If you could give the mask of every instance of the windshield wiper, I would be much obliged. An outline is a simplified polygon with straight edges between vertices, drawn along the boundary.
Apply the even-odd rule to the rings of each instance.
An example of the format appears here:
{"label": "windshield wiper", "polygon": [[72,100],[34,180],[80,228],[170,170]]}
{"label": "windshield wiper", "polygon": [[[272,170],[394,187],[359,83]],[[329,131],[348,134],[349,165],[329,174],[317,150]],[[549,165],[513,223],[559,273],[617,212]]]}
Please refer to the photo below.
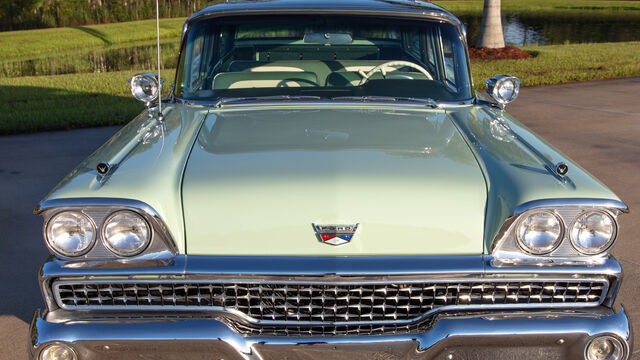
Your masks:
{"label": "windshield wiper", "polygon": [[430,98],[423,98],[401,97],[375,96],[343,96],[341,97],[337,97],[331,98],[331,100],[342,101],[382,102],[398,102],[402,101],[411,102],[423,103],[427,105],[432,108],[439,108],[440,104],[436,101]]}
{"label": "windshield wiper", "polygon": [[300,101],[317,100],[321,100],[322,98],[318,96],[309,96],[303,95],[299,96],[283,95],[277,95],[273,96],[251,97],[222,98],[216,102],[215,107],[221,107],[226,104],[236,103],[240,102],[251,101]]}

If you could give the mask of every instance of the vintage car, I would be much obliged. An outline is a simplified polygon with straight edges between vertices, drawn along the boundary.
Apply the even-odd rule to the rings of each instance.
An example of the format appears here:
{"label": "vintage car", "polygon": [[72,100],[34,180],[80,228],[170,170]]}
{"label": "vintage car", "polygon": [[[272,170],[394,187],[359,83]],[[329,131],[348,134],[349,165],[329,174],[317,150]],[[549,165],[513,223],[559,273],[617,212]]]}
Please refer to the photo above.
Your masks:
{"label": "vintage car", "polygon": [[42,266],[39,279],[46,306],[34,313],[29,346],[30,358],[44,360],[125,359],[563,359],[626,360],[632,350],[629,321],[623,308],[614,303],[622,280],[621,266],[609,253],[618,232],[617,216],[629,209],[599,181],[505,112],[505,105],[517,97],[520,81],[511,76],[498,76],[487,81],[488,98],[474,92],[463,24],[446,10],[427,2],[403,0],[246,0],[212,5],[191,16],[185,23],[175,82],[171,94],[158,103],[159,81],[156,75],[140,74],[131,79],[132,93],[149,107],[61,181],[34,210],[44,218],[43,237],[53,256]]}

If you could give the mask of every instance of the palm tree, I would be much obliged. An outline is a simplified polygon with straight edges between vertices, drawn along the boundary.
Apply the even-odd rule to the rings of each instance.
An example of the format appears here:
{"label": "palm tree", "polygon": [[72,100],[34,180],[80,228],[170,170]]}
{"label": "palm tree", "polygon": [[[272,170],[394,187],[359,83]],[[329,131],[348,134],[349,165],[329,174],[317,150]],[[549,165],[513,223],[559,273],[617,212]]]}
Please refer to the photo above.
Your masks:
{"label": "palm tree", "polygon": [[504,38],[501,20],[501,0],[484,0],[483,16],[481,25],[476,45],[476,48],[501,48],[505,47]]}

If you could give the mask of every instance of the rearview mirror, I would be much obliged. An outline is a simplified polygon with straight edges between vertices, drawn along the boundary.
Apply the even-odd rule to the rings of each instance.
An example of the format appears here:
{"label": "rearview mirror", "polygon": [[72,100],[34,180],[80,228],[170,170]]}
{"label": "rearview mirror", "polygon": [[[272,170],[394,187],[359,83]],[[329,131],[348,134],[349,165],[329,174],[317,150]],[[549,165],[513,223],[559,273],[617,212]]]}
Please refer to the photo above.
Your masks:
{"label": "rearview mirror", "polygon": [[321,44],[327,45],[336,44],[351,44],[353,41],[351,34],[335,33],[310,33],[304,35],[303,41],[304,43]]}

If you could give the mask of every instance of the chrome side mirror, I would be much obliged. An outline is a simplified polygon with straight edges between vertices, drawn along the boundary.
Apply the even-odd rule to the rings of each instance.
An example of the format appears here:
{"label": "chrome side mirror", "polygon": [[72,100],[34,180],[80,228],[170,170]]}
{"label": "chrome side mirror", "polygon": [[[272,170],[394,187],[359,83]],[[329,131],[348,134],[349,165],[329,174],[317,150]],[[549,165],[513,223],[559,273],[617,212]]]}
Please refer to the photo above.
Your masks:
{"label": "chrome side mirror", "polygon": [[160,95],[160,84],[165,80],[157,78],[157,74],[145,73],[135,75],[129,80],[130,84],[131,92],[134,98],[144,103],[147,108],[149,108],[152,102],[156,100]]}
{"label": "chrome side mirror", "polygon": [[520,84],[522,83],[517,77],[509,75],[499,75],[485,81],[487,85],[487,92],[492,99],[497,102],[500,107],[503,108],[509,103],[513,102],[518,96]]}

